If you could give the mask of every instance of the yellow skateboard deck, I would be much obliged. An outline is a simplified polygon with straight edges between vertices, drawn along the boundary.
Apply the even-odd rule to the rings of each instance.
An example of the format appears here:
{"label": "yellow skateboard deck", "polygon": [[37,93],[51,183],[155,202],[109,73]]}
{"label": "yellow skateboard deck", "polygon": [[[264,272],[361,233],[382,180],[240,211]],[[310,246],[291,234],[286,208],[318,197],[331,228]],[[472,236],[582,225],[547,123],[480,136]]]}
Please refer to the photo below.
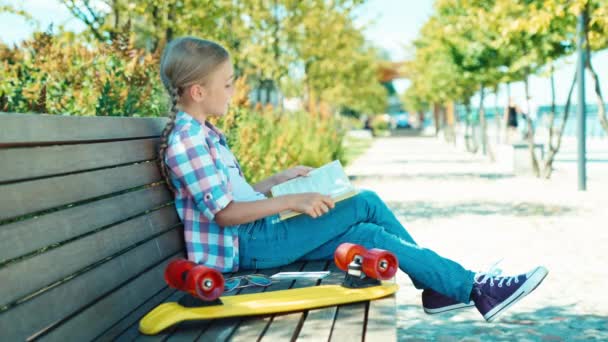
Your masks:
{"label": "yellow skateboard deck", "polygon": [[398,291],[398,285],[391,282],[385,282],[381,285],[364,288],[349,288],[339,285],[325,285],[277,291],[231,296],[220,297],[223,304],[194,307],[185,307],[175,302],[163,303],[144,316],[140,322],[139,329],[141,333],[149,335],[155,334],[177,323],[190,320],[201,320],[230,317],[260,315],[304,310],[376,299],[390,295]]}

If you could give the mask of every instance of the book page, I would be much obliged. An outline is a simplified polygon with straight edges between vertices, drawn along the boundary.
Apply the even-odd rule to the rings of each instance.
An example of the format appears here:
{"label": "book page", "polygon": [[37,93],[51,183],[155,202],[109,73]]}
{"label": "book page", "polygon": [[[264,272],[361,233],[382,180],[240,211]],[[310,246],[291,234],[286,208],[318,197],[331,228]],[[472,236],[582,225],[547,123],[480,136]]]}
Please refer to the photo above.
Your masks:
{"label": "book page", "polygon": [[274,197],[283,195],[310,192],[317,192],[334,197],[338,197],[354,189],[345,173],[339,160],[336,160],[323,166],[313,170],[306,176],[298,177],[278,185],[272,187],[271,192]]}
{"label": "book page", "polygon": [[[336,160],[311,171],[307,176],[298,177],[283,183],[276,185],[271,188],[271,192],[273,197],[284,195],[311,192],[317,192],[332,197],[336,202],[356,195],[358,191],[350,182],[339,160]],[[279,214],[282,220],[301,214],[293,211],[286,211]]]}

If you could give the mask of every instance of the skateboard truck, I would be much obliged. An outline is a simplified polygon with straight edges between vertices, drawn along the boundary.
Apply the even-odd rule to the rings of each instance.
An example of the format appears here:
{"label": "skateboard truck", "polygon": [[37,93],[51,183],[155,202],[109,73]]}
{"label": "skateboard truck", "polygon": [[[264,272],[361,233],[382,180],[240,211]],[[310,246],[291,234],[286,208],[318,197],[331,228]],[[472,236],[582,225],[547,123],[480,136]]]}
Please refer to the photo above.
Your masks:
{"label": "skateboard truck", "polygon": [[201,307],[210,306],[214,306],[223,305],[223,302],[218,298],[212,301],[207,301],[193,296],[193,295],[187,293],[182,296],[182,298],[178,300],[178,303],[184,307],[189,308]]}
{"label": "skateboard truck", "polygon": [[353,258],[353,259],[348,265],[348,270],[346,274],[343,282],[343,286],[349,288],[363,288],[381,285],[380,280],[369,277],[362,271],[362,257],[358,255]]}

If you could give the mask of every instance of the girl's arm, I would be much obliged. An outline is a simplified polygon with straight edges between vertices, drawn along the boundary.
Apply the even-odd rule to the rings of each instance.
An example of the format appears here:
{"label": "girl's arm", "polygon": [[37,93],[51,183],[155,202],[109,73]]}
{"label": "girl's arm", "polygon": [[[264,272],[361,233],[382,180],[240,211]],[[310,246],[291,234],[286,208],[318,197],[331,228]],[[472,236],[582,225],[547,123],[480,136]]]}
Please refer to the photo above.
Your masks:
{"label": "girl's arm", "polygon": [[278,173],[263,180],[252,186],[255,190],[266,195],[269,195],[271,188],[275,185],[282,183],[299,176],[306,176],[314,168],[300,165],[295,167],[294,167]]}
{"label": "girl's arm", "polygon": [[250,222],[288,210],[292,210],[309,215],[314,218],[318,217],[334,208],[335,204],[331,197],[317,193],[303,193],[301,194],[287,195],[255,201],[247,202],[238,202],[232,201],[223,209],[216,214],[214,220],[220,227],[233,226]]}
{"label": "girl's arm", "polygon": [[279,180],[277,178],[278,174],[275,174],[253,185],[254,190],[263,194],[268,195],[273,185],[279,184]]}

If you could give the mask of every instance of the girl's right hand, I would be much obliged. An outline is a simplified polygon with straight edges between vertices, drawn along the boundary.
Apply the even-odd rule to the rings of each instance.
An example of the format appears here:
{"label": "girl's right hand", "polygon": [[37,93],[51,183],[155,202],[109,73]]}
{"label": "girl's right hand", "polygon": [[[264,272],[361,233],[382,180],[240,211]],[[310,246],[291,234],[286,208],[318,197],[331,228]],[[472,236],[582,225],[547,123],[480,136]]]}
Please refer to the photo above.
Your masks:
{"label": "girl's right hand", "polygon": [[335,203],[333,199],[329,196],[324,195],[319,193],[300,193],[302,194],[287,195],[290,196],[290,203],[289,205],[291,210],[302,213],[307,214],[312,217],[316,218],[328,212],[335,207]]}

